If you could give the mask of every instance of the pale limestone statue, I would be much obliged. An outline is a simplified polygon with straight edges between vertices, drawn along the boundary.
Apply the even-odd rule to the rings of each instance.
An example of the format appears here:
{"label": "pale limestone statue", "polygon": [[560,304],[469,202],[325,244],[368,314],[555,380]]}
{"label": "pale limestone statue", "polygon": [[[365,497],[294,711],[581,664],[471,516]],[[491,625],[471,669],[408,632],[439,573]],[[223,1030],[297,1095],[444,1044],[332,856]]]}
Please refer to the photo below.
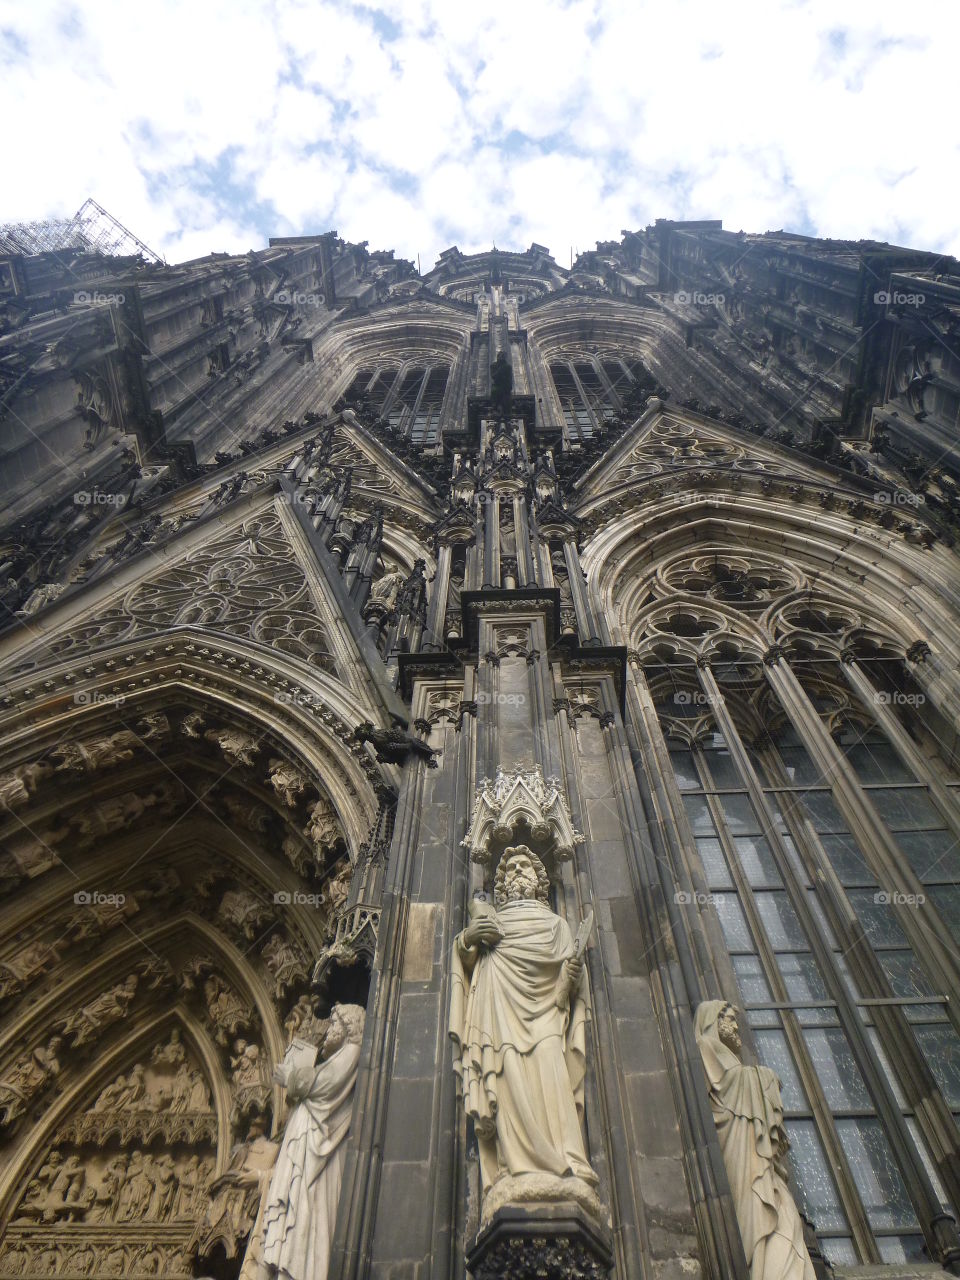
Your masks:
{"label": "pale limestone statue", "polygon": [[455,941],[452,963],[450,1031],[454,1047],[454,1063],[466,1112],[473,1119],[478,1142],[484,1196],[481,1221],[487,1222],[501,1205],[576,1201],[597,1220],[604,1214],[595,1190],[598,1180],[586,1157],[581,1122],[588,1010],[580,957],[566,922],[547,906],[548,879],[540,859],[523,845],[505,849],[495,877],[495,911],[480,903],[471,912],[471,922]]}
{"label": "pale limestone statue", "polygon": [[318,1061],[316,1046],[294,1038],[274,1076],[284,1086],[291,1108],[261,1218],[260,1273],[265,1280],[327,1280],[329,1259],[346,1153],[345,1139],[350,1123],[365,1013],[358,1005],[334,1005]]}
{"label": "pale limestone statue", "polygon": [[745,1066],[740,1059],[741,1041],[734,1008],[722,1000],[704,1001],[696,1010],[695,1031],[709,1086],[709,1095],[737,1215],[737,1219],[752,1280],[814,1280],[815,1275],[803,1238],[802,1222],[788,1186],[784,1158],[789,1145],[784,1131],[780,1083],[772,1068]]}

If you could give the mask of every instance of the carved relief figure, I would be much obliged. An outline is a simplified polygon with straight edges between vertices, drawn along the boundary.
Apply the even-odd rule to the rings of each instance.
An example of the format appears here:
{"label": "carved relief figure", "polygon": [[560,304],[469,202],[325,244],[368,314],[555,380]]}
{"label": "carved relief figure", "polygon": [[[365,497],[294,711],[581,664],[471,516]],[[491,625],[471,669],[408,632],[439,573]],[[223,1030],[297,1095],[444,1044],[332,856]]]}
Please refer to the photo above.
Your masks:
{"label": "carved relief figure", "polygon": [[129,1006],[136,994],[138,982],[136,974],[132,974],[126,979],[75,1012],[58,1021],[55,1025],[66,1037],[72,1037],[72,1047],[78,1047],[91,1041],[107,1026],[126,1017]]}
{"label": "carved relief figure", "polygon": [[171,1032],[170,1039],[165,1045],[155,1047],[151,1056],[151,1061],[156,1065],[168,1065],[176,1068],[186,1061],[186,1052],[182,1040],[182,1034],[179,1027],[174,1027]]}
{"label": "carved relief figure", "polygon": [[310,822],[304,830],[305,834],[319,850],[332,846],[343,838],[336,812],[328,800],[322,797],[310,808]]}
{"label": "carved relief figure", "polygon": [[16,994],[60,959],[60,951],[56,941],[49,942],[35,941],[20,948],[6,960],[0,963],[0,999]]}
{"label": "carved relief figure", "polygon": [[582,982],[583,963],[566,923],[547,906],[548,878],[540,859],[525,845],[505,849],[495,876],[495,911],[479,910],[456,940],[452,960],[450,1029],[459,1084],[466,1112],[473,1118],[479,1147],[484,1198],[482,1216],[485,1222],[502,1204],[575,1200],[597,1219],[603,1211],[594,1189],[598,1180],[587,1159],[580,1125],[585,1067],[587,1004]]}
{"label": "carved relief figure", "polygon": [[234,1044],[235,1056],[231,1056],[232,1078],[234,1093],[234,1115],[265,1111],[270,1099],[271,1088],[267,1064],[258,1046],[239,1039]]}
{"label": "carved relief figure", "polygon": [[229,763],[235,767],[253,767],[255,757],[260,748],[256,738],[239,730],[228,728],[206,730],[204,734],[206,740],[218,745]]}
{"label": "carved relief figure", "polygon": [[734,1009],[722,1000],[704,1002],[696,1010],[695,1032],[709,1087],[709,1095],[752,1280],[814,1280],[814,1271],[803,1240],[802,1222],[787,1183],[784,1159],[789,1145],[783,1127],[783,1113],[779,1080],[771,1068],[746,1066],[740,1060],[741,1041]]}
{"label": "carved relief figure", "polygon": [[334,915],[343,908],[347,901],[353,874],[353,867],[348,858],[343,858],[340,863],[338,873],[327,881],[325,888],[325,896]]}
{"label": "carved relief figure", "polygon": [[200,1073],[192,1069],[185,1063],[181,1063],[173,1080],[170,1094],[169,1109],[173,1114],[181,1114],[185,1112],[205,1112],[210,1110],[210,1100],[208,1087]]}
{"label": "carved relief figure", "polygon": [[218,975],[214,974],[207,978],[204,984],[204,990],[209,1016],[216,1030],[216,1038],[220,1044],[226,1046],[237,1031],[249,1025],[250,1015],[242,1000],[226,984]]}
{"label": "carved relief figure", "polygon": [[27,1105],[35,1098],[60,1071],[58,1056],[63,1044],[61,1037],[55,1036],[50,1038],[45,1048],[39,1047],[15,1061],[6,1076],[0,1080],[0,1128],[6,1127],[26,1112]]}
{"label": "carved relief figure", "polygon": [[218,910],[218,917],[225,923],[236,927],[249,941],[253,941],[271,917],[270,909],[253,894],[245,890],[230,890],[225,893]]}
{"label": "carved relief figure", "polygon": [[279,758],[272,758],[269,762],[269,782],[280,799],[291,809],[296,809],[299,800],[309,785],[309,780],[305,774],[286,761]]}
{"label": "carved relief figure", "polygon": [[122,730],[111,735],[80,742],[62,744],[53,750],[52,755],[59,760],[56,771],[92,772],[131,760],[142,740],[131,730]]}
{"label": "carved relief figure", "polygon": [[25,803],[36,792],[38,784],[53,772],[52,766],[43,760],[23,765],[0,777],[0,808],[15,808]]}
{"label": "carved relief figure", "polygon": [[295,1038],[274,1076],[285,1087],[291,1108],[262,1214],[262,1275],[273,1280],[326,1280],[345,1157],[345,1139],[350,1122],[365,1013],[359,1005],[334,1005],[317,1064],[315,1046]]}
{"label": "carved relief figure", "polygon": [[277,999],[282,999],[288,990],[307,977],[307,965],[305,959],[299,950],[285,939],[275,934],[268,940],[261,953],[263,958],[274,979],[274,990]]}

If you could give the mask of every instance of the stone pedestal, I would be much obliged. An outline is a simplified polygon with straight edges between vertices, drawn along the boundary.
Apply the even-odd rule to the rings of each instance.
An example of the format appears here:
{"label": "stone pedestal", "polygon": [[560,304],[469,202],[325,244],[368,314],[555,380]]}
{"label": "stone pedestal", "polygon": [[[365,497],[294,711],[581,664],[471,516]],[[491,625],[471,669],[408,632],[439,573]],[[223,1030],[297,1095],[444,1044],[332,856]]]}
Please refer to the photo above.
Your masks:
{"label": "stone pedestal", "polygon": [[508,1206],[499,1209],[479,1234],[466,1259],[468,1272],[474,1280],[606,1280],[612,1265],[612,1252],[608,1233],[588,1217],[575,1202],[527,1208]]}

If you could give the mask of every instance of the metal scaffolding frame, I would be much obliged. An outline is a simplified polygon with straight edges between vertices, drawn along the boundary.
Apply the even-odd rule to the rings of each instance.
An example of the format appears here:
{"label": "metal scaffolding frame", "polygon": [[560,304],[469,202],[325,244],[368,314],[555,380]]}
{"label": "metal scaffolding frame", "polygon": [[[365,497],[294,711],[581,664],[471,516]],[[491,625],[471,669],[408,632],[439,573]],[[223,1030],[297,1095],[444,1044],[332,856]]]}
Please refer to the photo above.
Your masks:
{"label": "metal scaffolding frame", "polygon": [[163,264],[164,260],[93,199],[87,199],[72,219],[50,219],[0,225],[0,252],[29,256],[69,249],[107,256],[125,256],[138,255],[151,262]]}

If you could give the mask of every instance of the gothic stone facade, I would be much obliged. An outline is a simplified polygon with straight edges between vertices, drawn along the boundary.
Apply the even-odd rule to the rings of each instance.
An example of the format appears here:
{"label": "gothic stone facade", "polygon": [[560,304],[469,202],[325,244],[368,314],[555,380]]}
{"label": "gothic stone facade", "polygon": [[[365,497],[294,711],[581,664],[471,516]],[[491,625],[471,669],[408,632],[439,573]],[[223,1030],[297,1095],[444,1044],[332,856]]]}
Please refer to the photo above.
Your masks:
{"label": "gothic stone facade", "polygon": [[[782,1082],[793,1184],[816,1268],[960,1268],[960,955],[958,428],[960,424],[960,270],[953,260],[884,245],[724,232],[719,223],[657,223],[559,267],[544,247],[467,256],[450,248],[430,273],[327,233],[169,267],[67,252],[0,261],[0,481],[3,487],[0,661],[0,1277],[237,1276],[264,1184],[256,1153],[283,1128],[283,1098],[271,1075],[294,1034],[321,1030],[335,1000],[365,1004],[367,1017],[330,1270],[340,1280],[462,1280],[479,1231],[477,1140],[458,1103],[446,1029],[451,949],[474,891],[491,885],[491,841],[473,841],[482,808],[496,840],[523,835],[549,867],[552,906],[573,925],[593,909],[584,1137],[609,1219],[610,1273],[619,1280],[747,1277],[692,1026],[698,1003],[720,997],[743,1009],[744,1059],[773,1066]],[[602,1274],[543,1231],[475,1264],[478,1275]],[[554,818],[523,826],[533,804]]]}

